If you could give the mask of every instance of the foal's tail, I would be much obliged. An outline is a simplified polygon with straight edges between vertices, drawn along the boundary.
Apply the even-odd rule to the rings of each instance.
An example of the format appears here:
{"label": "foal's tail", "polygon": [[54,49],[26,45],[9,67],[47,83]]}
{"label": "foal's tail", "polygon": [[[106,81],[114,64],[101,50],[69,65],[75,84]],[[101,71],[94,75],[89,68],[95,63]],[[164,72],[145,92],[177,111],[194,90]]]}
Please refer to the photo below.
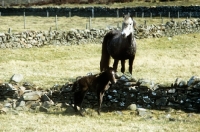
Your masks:
{"label": "foal's tail", "polygon": [[78,84],[78,81],[75,81],[72,86],[72,88],[70,92],[75,92],[77,88]]}
{"label": "foal's tail", "polygon": [[101,72],[109,68],[110,58],[110,53],[109,55],[107,48],[108,40],[111,36],[112,37],[110,33],[111,32],[107,33],[104,37],[102,45],[102,50],[100,64],[100,70]]}
{"label": "foal's tail", "polygon": [[78,86],[79,82],[79,81],[82,77],[83,76],[78,76],[76,79],[76,80],[73,84],[70,92],[75,92],[77,88],[79,85]]}

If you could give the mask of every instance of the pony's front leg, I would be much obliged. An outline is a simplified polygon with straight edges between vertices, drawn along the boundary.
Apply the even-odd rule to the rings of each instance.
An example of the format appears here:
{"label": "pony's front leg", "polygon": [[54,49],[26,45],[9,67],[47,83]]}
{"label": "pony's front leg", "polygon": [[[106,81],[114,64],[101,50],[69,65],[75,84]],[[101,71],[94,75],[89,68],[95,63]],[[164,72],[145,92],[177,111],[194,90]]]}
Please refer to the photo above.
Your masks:
{"label": "pony's front leg", "polygon": [[103,91],[98,93],[97,92],[98,97],[98,101],[99,107],[97,113],[98,111],[98,115],[102,115],[100,114],[102,102],[103,100],[104,92]]}
{"label": "pony's front leg", "polygon": [[125,71],[125,60],[121,60],[121,72],[124,73]]}
{"label": "pony's front leg", "polygon": [[132,76],[132,74],[133,63],[135,56],[135,54],[133,57],[129,59],[129,71]]}
{"label": "pony's front leg", "polygon": [[116,73],[117,71],[117,69],[119,60],[114,59],[113,68],[115,71]]}

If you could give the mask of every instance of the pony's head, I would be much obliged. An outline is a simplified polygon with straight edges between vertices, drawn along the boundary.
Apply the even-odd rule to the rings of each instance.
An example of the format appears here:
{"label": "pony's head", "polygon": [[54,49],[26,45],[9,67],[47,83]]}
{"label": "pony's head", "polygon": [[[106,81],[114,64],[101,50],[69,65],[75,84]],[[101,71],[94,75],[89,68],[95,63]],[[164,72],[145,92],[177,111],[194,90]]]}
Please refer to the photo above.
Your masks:
{"label": "pony's head", "polygon": [[127,15],[123,15],[124,19],[124,20],[122,24],[122,33],[121,31],[122,37],[124,37],[125,38],[134,32],[134,29],[136,25],[136,23],[132,18],[129,13]]}

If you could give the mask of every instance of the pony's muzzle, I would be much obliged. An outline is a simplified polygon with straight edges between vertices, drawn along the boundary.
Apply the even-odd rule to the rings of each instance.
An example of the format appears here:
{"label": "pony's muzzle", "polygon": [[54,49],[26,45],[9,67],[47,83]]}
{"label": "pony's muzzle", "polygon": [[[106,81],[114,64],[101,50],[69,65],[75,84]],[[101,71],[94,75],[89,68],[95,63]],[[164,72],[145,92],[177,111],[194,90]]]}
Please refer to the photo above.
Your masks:
{"label": "pony's muzzle", "polygon": [[123,38],[126,38],[126,34],[127,33],[123,32],[121,34]]}

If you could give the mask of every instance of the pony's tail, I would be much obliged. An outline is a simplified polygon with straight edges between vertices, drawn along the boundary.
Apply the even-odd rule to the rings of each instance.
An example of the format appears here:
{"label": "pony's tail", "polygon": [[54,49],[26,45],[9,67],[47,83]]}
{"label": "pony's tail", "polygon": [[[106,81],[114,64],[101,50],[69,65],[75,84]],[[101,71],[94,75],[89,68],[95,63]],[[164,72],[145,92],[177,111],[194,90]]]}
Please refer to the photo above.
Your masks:
{"label": "pony's tail", "polygon": [[110,58],[110,54],[109,54],[107,49],[108,39],[110,35],[110,33],[107,33],[104,38],[103,41],[102,46],[102,50],[100,64],[100,70],[101,72],[109,68]]}

